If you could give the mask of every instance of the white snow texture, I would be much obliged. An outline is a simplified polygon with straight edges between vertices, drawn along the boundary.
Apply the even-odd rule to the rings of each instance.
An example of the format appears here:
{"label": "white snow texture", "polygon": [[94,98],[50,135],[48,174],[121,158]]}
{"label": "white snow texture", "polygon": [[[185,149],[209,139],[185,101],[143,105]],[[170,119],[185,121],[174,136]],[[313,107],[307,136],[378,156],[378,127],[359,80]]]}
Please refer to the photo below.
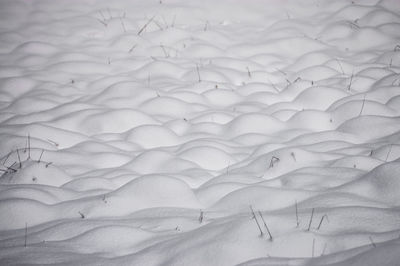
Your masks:
{"label": "white snow texture", "polygon": [[400,266],[400,1],[394,0],[57,0],[0,0],[0,265],[165,265],[252,266],[270,265]]}

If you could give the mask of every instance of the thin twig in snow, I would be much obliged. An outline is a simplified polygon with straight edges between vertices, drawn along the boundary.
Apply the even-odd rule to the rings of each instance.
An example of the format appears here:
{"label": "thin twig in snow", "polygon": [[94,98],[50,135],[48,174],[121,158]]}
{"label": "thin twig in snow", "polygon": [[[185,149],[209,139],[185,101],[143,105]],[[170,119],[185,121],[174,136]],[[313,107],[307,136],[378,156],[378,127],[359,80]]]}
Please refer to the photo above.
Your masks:
{"label": "thin twig in snow", "polygon": [[150,18],[147,22],[139,31],[137,35],[140,35],[146,28],[153,20],[155,18],[155,14],[154,16]]}
{"label": "thin twig in snow", "polygon": [[137,44],[134,44],[129,50],[128,52],[131,53],[137,46]]}
{"label": "thin twig in snow", "polygon": [[158,27],[160,27],[158,28],[162,31],[165,29],[155,20],[153,20],[153,23]]}
{"label": "thin twig in snow", "polygon": [[258,212],[263,222],[264,226],[266,229],[269,235],[269,240],[272,241],[273,241],[273,238],[271,233],[265,221],[261,212],[259,210]]}
{"label": "thin twig in snow", "polygon": [[198,218],[200,225],[203,221],[204,217],[204,213],[201,209],[200,211],[199,220]]}
{"label": "thin twig in snow", "polygon": [[317,228],[317,230],[320,230],[322,224],[325,218],[326,218],[329,222],[328,217],[326,213],[325,215],[323,215],[321,219]]}
{"label": "thin twig in snow", "polygon": [[327,243],[325,243],[321,254],[320,256],[323,256],[325,253],[327,247]]}
{"label": "thin twig in snow", "polygon": [[299,222],[298,211],[298,204],[296,199],[295,203],[295,207],[296,219],[296,228],[300,227],[299,226]]}
{"label": "thin twig in snow", "polygon": [[43,148],[39,158],[38,163],[42,162],[41,161],[42,156],[44,152],[44,150]]}
{"label": "thin twig in snow", "polygon": [[366,98],[366,94],[364,94],[363,100],[360,112],[358,116],[361,116],[365,105]]}
{"label": "thin twig in snow", "polygon": [[31,149],[30,138],[30,134],[28,134],[28,161],[31,157]]}
{"label": "thin twig in snow", "polygon": [[346,73],[344,71],[342,65],[339,60],[339,59],[336,58],[336,60],[341,70],[343,75]]}
{"label": "thin twig in snow", "polygon": [[389,149],[385,159],[385,161],[386,163],[390,155],[392,148],[393,145],[391,144],[389,147]]}
{"label": "thin twig in snow", "polygon": [[278,157],[272,156],[272,159],[271,157],[269,168],[273,168],[275,163],[280,161],[280,159]]}
{"label": "thin twig in snow", "polygon": [[369,236],[369,239],[374,248],[376,248],[376,245],[371,236]]}
{"label": "thin twig in snow", "polygon": [[27,240],[28,226],[26,222],[25,225],[25,229],[24,242],[24,246],[26,249],[27,245]]}
{"label": "thin twig in snow", "polygon": [[99,21],[103,26],[107,27],[108,25],[106,22],[99,19],[96,20]]}
{"label": "thin twig in snow", "polygon": [[121,16],[120,19],[121,25],[125,33],[127,32],[125,25]]}
{"label": "thin twig in snow", "polygon": [[350,81],[348,87],[349,92],[351,89],[352,84],[354,75],[354,71],[353,69],[352,74],[350,78]]}
{"label": "thin twig in snow", "polygon": [[310,231],[313,218],[314,214],[314,208],[312,208],[312,211],[310,219],[309,224],[307,231]]}
{"label": "thin twig in snow", "polygon": [[209,21],[207,20],[204,27],[204,31],[207,31],[208,27]]}
{"label": "thin twig in snow", "polygon": [[273,88],[279,93],[280,91],[275,85],[275,84],[270,81],[272,80],[267,79],[270,83]]}
{"label": "thin twig in snow", "polygon": [[9,154],[8,152],[8,154],[5,158],[5,159],[2,164],[5,165],[10,156],[13,152],[12,150]]}
{"label": "thin twig in snow", "polygon": [[167,52],[164,46],[165,45],[160,44],[160,46],[162,49],[166,58],[170,57],[169,53]]}
{"label": "thin twig in snow", "polygon": [[249,78],[251,78],[251,74],[250,70],[248,66],[246,66],[246,67],[248,74]]}
{"label": "thin twig in snow", "polygon": [[201,82],[201,78],[198,64],[196,64],[196,68],[198,76],[198,82]]}
{"label": "thin twig in snow", "polygon": [[20,158],[19,149],[15,150],[17,151],[17,154],[19,162],[19,169],[23,168],[22,167],[22,163]]}
{"label": "thin twig in snow", "polygon": [[261,238],[264,234],[258,221],[255,213],[251,205],[250,204],[250,208],[252,212],[253,216],[254,219],[257,225],[260,232],[260,236]]}

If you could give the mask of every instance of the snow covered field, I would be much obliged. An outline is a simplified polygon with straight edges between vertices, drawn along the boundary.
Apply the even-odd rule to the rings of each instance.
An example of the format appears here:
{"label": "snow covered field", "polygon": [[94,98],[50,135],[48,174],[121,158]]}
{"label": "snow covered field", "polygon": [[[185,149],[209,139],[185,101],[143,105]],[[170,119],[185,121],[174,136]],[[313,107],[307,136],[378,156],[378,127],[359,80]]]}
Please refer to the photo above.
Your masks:
{"label": "snow covered field", "polygon": [[131,1],[81,0],[0,0],[0,265],[306,265],[394,265],[400,264],[400,0],[220,0],[139,0]]}

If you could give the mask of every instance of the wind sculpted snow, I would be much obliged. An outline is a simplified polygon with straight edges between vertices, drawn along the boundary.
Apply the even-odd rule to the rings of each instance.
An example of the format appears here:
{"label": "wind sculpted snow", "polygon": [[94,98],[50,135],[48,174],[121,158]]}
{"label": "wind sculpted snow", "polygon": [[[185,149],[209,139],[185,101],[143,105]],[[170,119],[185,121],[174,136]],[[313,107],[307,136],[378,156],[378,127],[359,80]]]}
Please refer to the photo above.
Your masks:
{"label": "wind sculpted snow", "polygon": [[393,0],[283,0],[248,1],[228,0],[214,1],[152,0],[116,1],[94,0],[0,0],[0,265],[13,265],[327,265],[399,266],[400,229],[400,2]]}

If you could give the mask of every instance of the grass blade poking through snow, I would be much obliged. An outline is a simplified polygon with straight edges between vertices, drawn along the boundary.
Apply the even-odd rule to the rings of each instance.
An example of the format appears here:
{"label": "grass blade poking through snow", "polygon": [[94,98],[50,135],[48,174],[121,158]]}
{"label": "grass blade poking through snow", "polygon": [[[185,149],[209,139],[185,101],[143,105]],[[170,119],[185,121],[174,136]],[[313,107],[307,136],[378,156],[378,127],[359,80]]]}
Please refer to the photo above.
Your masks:
{"label": "grass blade poking through snow", "polygon": [[269,235],[269,240],[272,241],[273,241],[273,238],[271,233],[265,221],[261,212],[259,210],[258,212],[262,220],[267,231]]}
{"label": "grass blade poking through snow", "polygon": [[19,152],[19,149],[15,150],[17,151],[17,154],[19,162],[19,169],[23,168],[22,167],[22,164]]}
{"label": "grass blade poking through snow", "polygon": [[42,162],[41,161],[42,156],[44,152],[44,150],[43,148],[39,158],[38,163]]}
{"label": "grass blade poking through snow", "polygon": [[200,214],[198,219],[200,224],[203,222],[204,216],[204,212],[201,210],[200,209]]}
{"label": "grass blade poking through snow", "polygon": [[260,236],[261,238],[264,234],[258,221],[255,213],[251,205],[250,206],[250,207],[253,217],[257,225],[260,232]]}
{"label": "grass blade poking through snow", "polygon": [[299,226],[299,222],[298,211],[298,204],[296,199],[295,206],[296,220],[296,228],[300,227]]}
{"label": "grass blade poking through snow", "polygon": [[199,68],[198,64],[196,64],[196,68],[198,76],[198,82],[200,83],[201,82],[201,78],[199,70]]}
{"label": "grass blade poking through snow", "polygon": [[31,157],[31,151],[30,138],[30,134],[28,134],[28,161]]}
{"label": "grass blade poking through snow", "polygon": [[325,215],[323,215],[321,219],[317,228],[317,230],[320,230],[322,224],[325,218],[328,220],[329,223],[329,221],[328,217],[325,213]]}
{"label": "grass blade poking through snow", "polygon": [[25,227],[24,242],[24,246],[26,249],[27,245],[27,236],[28,228],[27,223],[25,223]]}
{"label": "grass blade poking through snow", "polygon": [[151,17],[148,21],[139,31],[137,35],[140,35],[146,28],[153,20],[155,17],[154,15],[153,17]]}
{"label": "grass blade poking through snow", "polygon": [[385,161],[386,163],[390,155],[392,149],[392,145],[390,145],[389,148],[388,152],[385,159]]}
{"label": "grass blade poking through snow", "polygon": [[279,162],[280,160],[278,157],[272,156],[272,159],[271,157],[269,168],[273,168],[275,163]]}
{"label": "grass blade poking through snow", "polygon": [[360,112],[358,116],[361,116],[365,105],[366,95],[365,93],[363,99],[363,100]]}
{"label": "grass blade poking through snow", "polygon": [[314,209],[313,207],[310,219],[309,224],[307,231],[310,231],[311,226],[314,214]]}

